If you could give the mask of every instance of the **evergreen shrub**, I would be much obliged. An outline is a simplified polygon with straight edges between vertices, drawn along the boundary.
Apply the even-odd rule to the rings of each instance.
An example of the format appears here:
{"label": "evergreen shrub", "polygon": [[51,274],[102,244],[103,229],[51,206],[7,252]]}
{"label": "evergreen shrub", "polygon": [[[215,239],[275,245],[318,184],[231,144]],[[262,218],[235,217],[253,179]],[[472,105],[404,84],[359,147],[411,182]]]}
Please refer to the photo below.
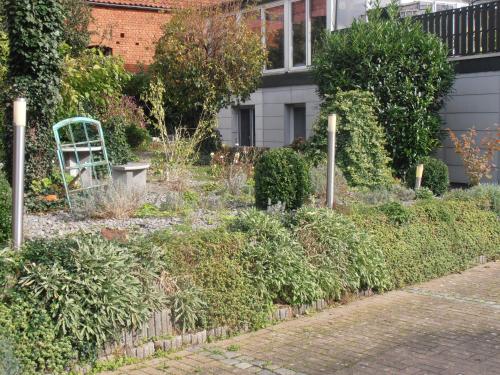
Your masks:
{"label": "evergreen shrub", "polygon": [[274,205],[279,203],[284,204],[287,209],[295,209],[301,207],[311,192],[311,186],[309,172],[309,167],[301,155],[289,148],[280,148],[265,152],[257,161],[255,165],[255,194],[257,208],[266,209],[269,204]]}
{"label": "evergreen shrub", "polygon": [[[449,184],[449,175],[448,166],[441,160],[431,157],[420,158],[417,164],[424,164],[424,170],[422,180],[422,187],[430,189],[435,195],[442,195],[448,190]],[[416,165],[413,165],[408,171],[406,175],[406,180],[408,187],[412,188],[415,186],[416,172]]]}

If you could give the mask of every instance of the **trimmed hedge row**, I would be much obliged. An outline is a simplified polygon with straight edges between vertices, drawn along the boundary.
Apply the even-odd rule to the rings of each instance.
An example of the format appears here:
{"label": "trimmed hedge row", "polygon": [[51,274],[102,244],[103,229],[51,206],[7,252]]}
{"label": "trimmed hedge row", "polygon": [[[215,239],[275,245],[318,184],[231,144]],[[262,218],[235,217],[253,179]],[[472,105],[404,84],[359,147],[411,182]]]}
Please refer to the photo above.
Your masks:
{"label": "trimmed hedge row", "polygon": [[[434,200],[423,200],[408,208],[401,206],[396,210],[391,211],[377,208],[363,209],[352,216],[358,226],[369,232],[374,244],[382,250],[389,273],[391,288],[397,288],[439,277],[466,269],[473,263],[478,256],[484,255],[491,259],[500,257],[500,226],[495,213],[478,209],[475,201],[463,202],[455,200],[444,201]],[[395,223],[401,217],[405,218],[403,223]]]}

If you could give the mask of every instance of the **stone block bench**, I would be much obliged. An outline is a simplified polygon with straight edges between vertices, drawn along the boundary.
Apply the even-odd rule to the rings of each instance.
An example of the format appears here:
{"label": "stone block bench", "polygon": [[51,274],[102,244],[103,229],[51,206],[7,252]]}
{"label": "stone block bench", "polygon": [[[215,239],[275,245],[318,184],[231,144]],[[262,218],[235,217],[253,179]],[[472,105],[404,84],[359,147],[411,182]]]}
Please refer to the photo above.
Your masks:
{"label": "stone block bench", "polygon": [[112,170],[113,182],[116,184],[120,184],[126,187],[142,188],[146,188],[147,176],[147,171],[150,167],[150,164],[146,163],[128,163],[124,165],[118,165],[112,166]]}

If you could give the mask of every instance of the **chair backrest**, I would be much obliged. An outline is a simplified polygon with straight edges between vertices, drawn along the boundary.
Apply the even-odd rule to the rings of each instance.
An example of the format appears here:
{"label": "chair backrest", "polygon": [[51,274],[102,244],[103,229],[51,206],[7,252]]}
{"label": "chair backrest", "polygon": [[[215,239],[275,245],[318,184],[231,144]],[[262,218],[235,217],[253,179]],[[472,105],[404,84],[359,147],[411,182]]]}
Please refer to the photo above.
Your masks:
{"label": "chair backrest", "polygon": [[63,181],[69,206],[72,207],[71,194],[90,190],[105,186],[111,181],[111,169],[105,144],[104,136],[100,122],[93,119],[82,117],[77,117],[64,120],[54,125],[53,130],[57,148],[57,152]]}

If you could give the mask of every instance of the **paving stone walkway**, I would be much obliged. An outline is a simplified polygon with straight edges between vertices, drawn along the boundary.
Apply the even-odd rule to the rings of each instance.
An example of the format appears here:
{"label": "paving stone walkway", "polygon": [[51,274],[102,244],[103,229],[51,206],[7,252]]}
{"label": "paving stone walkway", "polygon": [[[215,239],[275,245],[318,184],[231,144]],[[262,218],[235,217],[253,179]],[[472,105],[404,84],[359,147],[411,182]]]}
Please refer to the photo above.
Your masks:
{"label": "paving stone walkway", "polygon": [[126,367],[110,374],[148,375],[165,374],[256,374],[265,375],[336,374],[436,374],[491,375],[500,374],[500,261],[476,267],[461,274],[453,275],[398,291],[359,300],[346,305],[227,340],[184,351],[137,365]]}

